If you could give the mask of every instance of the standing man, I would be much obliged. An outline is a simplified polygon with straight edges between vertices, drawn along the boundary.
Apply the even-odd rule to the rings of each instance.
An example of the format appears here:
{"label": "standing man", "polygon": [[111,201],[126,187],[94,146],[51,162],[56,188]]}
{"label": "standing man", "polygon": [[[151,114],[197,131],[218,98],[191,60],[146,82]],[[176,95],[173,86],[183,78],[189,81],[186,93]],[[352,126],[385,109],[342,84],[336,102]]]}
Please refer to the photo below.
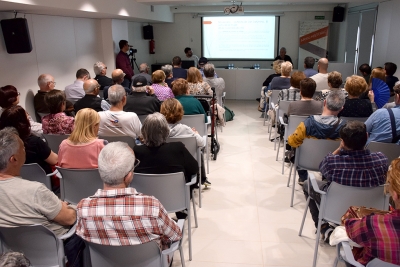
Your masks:
{"label": "standing man", "polygon": [[172,61],[173,69],[173,77],[176,79],[180,78],[187,79],[187,70],[182,68],[181,67],[182,62],[180,57],[179,56],[175,56]]}
{"label": "standing man", "polygon": [[329,63],[327,58],[321,58],[318,62],[318,73],[310,77],[311,78],[316,82],[316,91],[321,91],[325,89],[329,89],[328,80],[328,63]]}
{"label": "standing man", "polygon": [[78,100],[85,96],[85,92],[83,88],[83,84],[86,80],[90,79],[90,75],[88,71],[86,69],[80,68],[76,73],[76,80],[74,83],[67,86],[65,88],[66,99],[71,102],[74,103]]}
{"label": "standing man", "polygon": [[132,77],[134,74],[132,67],[130,63],[129,57],[126,52],[128,52],[130,47],[127,40],[120,40],[119,43],[120,52],[117,54],[116,59],[116,68],[121,70],[126,74],[122,83],[122,86],[129,88],[132,80]]}
{"label": "standing man", "polygon": [[106,76],[107,68],[107,67],[104,63],[99,61],[100,62],[96,62],[93,67],[95,75],[96,75],[94,79],[97,81],[100,86],[100,90],[103,90],[105,86],[111,86],[112,84],[112,79]]}
{"label": "standing man", "polygon": [[274,61],[277,60],[282,60],[291,62],[292,64],[293,66],[293,64],[292,60],[290,56],[286,55],[286,49],[285,47],[281,47],[279,55],[274,59]]}
{"label": "standing man", "polygon": [[40,89],[39,89],[37,93],[34,97],[34,108],[36,113],[41,117],[50,113],[50,112],[47,106],[44,101],[44,98],[47,93],[55,88],[56,83],[53,76],[49,74],[41,74],[38,78],[38,85]]}
{"label": "standing man", "polygon": [[305,74],[307,78],[309,78],[314,75],[318,73],[317,71],[313,69],[315,63],[315,59],[312,57],[306,57],[304,60],[304,66],[305,70],[302,72]]}
{"label": "standing man", "polygon": [[195,54],[194,56],[190,47],[186,47],[184,50],[185,54],[187,58],[187,60],[193,60],[195,62],[195,66],[198,66],[199,60],[199,59]]}
{"label": "standing man", "polygon": [[149,65],[148,67],[147,63],[142,63],[141,65],[140,63],[139,69],[140,73],[135,75],[132,78],[132,82],[136,77],[141,76],[145,77],[147,81],[147,85],[151,85],[152,83],[152,78],[150,74],[149,73]]}

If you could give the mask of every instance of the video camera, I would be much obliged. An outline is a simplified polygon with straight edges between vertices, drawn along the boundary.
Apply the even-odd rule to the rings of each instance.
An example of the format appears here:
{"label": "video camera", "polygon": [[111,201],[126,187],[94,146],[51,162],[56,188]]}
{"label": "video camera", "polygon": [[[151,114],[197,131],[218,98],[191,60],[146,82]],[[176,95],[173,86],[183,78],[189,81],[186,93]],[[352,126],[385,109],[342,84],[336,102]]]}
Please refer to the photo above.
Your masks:
{"label": "video camera", "polygon": [[128,51],[128,55],[132,55],[136,53],[137,53],[137,49],[133,49],[133,46],[128,46],[130,47]]}

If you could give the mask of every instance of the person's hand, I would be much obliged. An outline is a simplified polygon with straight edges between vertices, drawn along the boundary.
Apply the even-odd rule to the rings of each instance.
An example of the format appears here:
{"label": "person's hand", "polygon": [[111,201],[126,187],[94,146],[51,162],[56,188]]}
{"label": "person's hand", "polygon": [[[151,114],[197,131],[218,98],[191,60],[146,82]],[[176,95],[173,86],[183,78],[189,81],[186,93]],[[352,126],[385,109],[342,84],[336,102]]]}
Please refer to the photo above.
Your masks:
{"label": "person's hand", "polygon": [[339,155],[342,148],[343,150],[344,147],[344,143],[342,139],[339,146],[332,154],[335,155]]}
{"label": "person's hand", "polygon": [[152,86],[148,86],[146,87],[149,95],[153,95],[154,93],[155,92],[153,87]]}
{"label": "person's hand", "polygon": [[199,134],[197,130],[193,127],[191,128],[195,134]]}
{"label": "person's hand", "polygon": [[372,103],[376,102],[374,100],[374,94],[373,90],[370,90],[368,93],[368,98],[370,99],[371,103]]}

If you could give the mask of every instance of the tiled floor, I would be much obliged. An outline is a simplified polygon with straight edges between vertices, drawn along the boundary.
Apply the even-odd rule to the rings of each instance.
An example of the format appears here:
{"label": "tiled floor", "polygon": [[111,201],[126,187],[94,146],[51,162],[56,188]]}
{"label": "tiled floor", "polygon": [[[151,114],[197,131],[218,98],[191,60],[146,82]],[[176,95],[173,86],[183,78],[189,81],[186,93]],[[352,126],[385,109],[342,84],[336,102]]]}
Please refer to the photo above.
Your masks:
{"label": "tiled floor", "polygon": [[[287,177],[289,170],[285,167],[285,175],[281,174],[282,161],[275,161],[276,153],[272,143],[268,139],[267,126],[263,126],[263,121],[257,108],[257,101],[227,101],[226,105],[236,113],[233,121],[228,122],[222,133],[217,133],[221,148],[216,161],[210,161],[210,172],[208,177],[213,186],[208,189],[203,189],[203,208],[197,208],[199,223],[199,228],[192,228],[193,261],[189,261],[187,240],[185,240],[184,247],[186,266],[195,267],[241,267],[256,266],[307,267],[312,265],[313,254],[315,241],[315,227],[309,215],[307,217],[302,237],[297,236],[305,206],[305,199],[299,187],[296,183],[295,206],[290,208],[290,200],[291,188],[286,187]],[[335,248],[324,244],[320,245],[317,266],[323,267],[332,266],[335,258]],[[174,266],[181,266],[179,253],[175,253]]]}

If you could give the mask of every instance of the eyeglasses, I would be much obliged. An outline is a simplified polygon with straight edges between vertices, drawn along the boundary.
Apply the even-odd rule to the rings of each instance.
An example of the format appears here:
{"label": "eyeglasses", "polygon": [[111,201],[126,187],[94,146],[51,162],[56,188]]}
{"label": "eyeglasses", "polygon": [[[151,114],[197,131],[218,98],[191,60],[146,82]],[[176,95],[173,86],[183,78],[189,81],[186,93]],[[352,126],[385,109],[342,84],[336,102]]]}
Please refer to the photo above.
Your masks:
{"label": "eyeglasses", "polygon": [[20,92],[17,92],[18,97],[20,94]]}
{"label": "eyeglasses", "polygon": [[135,159],[135,162],[133,168],[124,176],[126,177],[129,173],[134,171],[134,170],[140,163],[141,162],[137,159]]}
{"label": "eyeglasses", "polygon": [[50,81],[50,83],[54,83],[52,84],[56,85],[56,82],[54,81]]}

